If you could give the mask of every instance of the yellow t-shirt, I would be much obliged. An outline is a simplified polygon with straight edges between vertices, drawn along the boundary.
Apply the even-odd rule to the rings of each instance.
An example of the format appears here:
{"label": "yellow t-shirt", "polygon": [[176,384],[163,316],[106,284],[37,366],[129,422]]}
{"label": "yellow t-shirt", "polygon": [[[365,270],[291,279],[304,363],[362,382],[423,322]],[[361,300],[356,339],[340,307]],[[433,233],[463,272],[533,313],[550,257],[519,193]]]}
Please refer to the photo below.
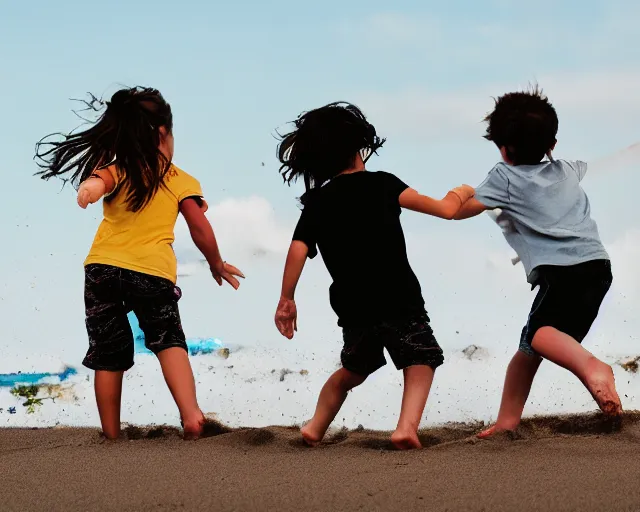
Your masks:
{"label": "yellow t-shirt", "polygon": [[[129,211],[125,202],[126,191],[121,189],[111,201],[103,201],[103,210],[104,218],[100,225],[85,264],[105,264],[165,278],[175,283],[177,279],[177,261],[172,245],[175,239],[174,230],[179,210],[180,202],[189,197],[203,197],[200,182],[173,164],[166,175],[164,184],[146,206],[138,212]],[[114,179],[118,182],[118,176],[112,171]]]}

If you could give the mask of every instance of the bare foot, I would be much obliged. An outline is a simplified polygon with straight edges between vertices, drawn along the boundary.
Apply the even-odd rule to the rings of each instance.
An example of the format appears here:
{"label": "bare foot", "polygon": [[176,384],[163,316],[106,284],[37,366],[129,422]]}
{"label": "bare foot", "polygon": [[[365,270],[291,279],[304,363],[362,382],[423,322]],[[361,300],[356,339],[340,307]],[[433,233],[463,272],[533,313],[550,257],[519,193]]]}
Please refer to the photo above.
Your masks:
{"label": "bare foot", "polygon": [[196,440],[200,438],[202,434],[204,429],[204,425],[206,421],[204,414],[201,413],[199,417],[195,417],[194,419],[185,421],[182,419],[181,424],[183,427],[183,439],[188,441],[192,440]]}
{"label": "bare foot", "polygon": [[607,416],[613,417],[622,415],[622,407],[620,399],[616,389],[614,376],[612,368],[608,365],[598,360],[594,360],[590,364],[585,384],[601,410]]}
{"label": "bare foot", "polygon": [[320,444],[324,436],[318,433],[311,427],[311,423],[308,423],[302,427],[300,431],[303,438],[303,442],[310,447],[315,447]]}
{"label": "bare foot", "polygon": [[421,443],[416,432],[412,430],[403,430],[398,429],[391,435],[391,441],[394,447],[399,450],[421,449],[422,447]]}
{"label": "bare foot", "polygon": [[477,434],[476,437],[480,439],[488,439],[492,437],[501,433],[507,432],[511,432],[515,431],[515,428],[510,428],[502,427],[497,424],[495,424]]}

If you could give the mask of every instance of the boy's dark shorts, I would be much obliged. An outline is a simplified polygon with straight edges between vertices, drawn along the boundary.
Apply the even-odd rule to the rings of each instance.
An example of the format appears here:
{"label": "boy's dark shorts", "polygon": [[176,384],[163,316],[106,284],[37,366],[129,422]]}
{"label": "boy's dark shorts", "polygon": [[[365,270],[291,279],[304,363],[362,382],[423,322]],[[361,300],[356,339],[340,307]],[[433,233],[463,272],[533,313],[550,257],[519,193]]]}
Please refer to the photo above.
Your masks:
{"label": "boy's dark shorts", "polygon": [[541,327],[552,327],[572,337],[581,343],[588,333],[597,316],[601,305],[612,283],[611,264],[609,260],[595,260],[571,266],[542,266],[537,268],[538,276],[534,286],[540,287],[532,306],[527,325],[523,328],[519,350],[531,356],[537,355],[531,344],[536,333]]}
{"label": "boy's dark shorts", "polygon": [[82,365],[94,370],[125,371],[134,365],[134,343],[133,334],[127,316],[128,312],[133,311],[145,336],[145,346],[156,355],[167,348],[178,347],[188,350],[181,324],[178,308],[178,301],[182,295],[180,289],[167,279],[108,265],[90,264],[85,267],[85,293],[86,325],[89,338],[89,348]]}
{"label": "boy's dark shorts", "polygon": [[343,329],[344,347],[341,354],[341,361],[344,368],[357,374],[367,376],[375,372],[387,363],[382,349],[386,348],[397,369],[401,370],[413,365],[427,365],[434,369],[443,364],[444,360],[442,350],[436,340],[429,324],[430,320],[425,310],[412,315],[403,320],[387,321],[366,327],[347,327]]}

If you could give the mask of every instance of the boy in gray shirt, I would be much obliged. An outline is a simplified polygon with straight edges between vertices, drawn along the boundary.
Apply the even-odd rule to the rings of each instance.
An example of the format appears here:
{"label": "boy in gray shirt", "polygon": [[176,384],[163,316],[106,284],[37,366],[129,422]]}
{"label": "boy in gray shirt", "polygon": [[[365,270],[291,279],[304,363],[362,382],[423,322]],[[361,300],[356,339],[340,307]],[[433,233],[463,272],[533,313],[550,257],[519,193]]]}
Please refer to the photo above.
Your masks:
{"label": "boy in gray shirt", "polygon": [[485,138],[494,142],[501,152],[503,161],[497,164],[478,188],[474,197],[463,206],[455,219],[463,219],[475,216],[486,210],[502,209],[498,220],[503,226],[506,240],[519,256],[532,288],[540,287],[527,322],[522,332],[519,350],[508,366],[500,409],[496,424],[479,434],[482,439],[503,431],[511,431],[517,428],[536,373],[543,357],[573,372],[588,389],[602,411],[608,416],[617,417],[623,412],[611,368],[580,345],[597,317],[600,306],[612,283],[611,266],[608,255],[601,242],[596,224],[591,218],[589,201],[580,184],[587,170],[586,163],[554,160],[551,155],[556,143],[558,119],[555,109],[536,87],[532,92],[508,93],[497,99],[494,111],[485,118],[488,126]]}

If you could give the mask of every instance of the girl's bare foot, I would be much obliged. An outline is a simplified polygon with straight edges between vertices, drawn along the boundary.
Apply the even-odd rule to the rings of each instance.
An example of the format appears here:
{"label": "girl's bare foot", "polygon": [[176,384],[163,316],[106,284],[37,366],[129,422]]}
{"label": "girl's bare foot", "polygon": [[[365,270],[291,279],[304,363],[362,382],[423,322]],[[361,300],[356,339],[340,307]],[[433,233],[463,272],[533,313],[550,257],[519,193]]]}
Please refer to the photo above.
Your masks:
{"label": "girl's bare foot", "polygon": [[181,423],[183,427],[183,439],[188,441],[192,440],[196,440],[200,438],[202,434],[204,429],[204,425],[206,421],[204,414],[200,413],[200,415],[190,420],[182,420]]}
{"label": "girl's bare foot", "polygon": [[421,443],[416,432],[410,429],[406,430],[397,429],[391,436],[391,441],[394,447],[399,450],[421,449],[422,447]]}
{"label": "girl's bare foot", "polygon": [[497,424],[495,424],[477,434],[476,437],[480,439],[488,439],[498,434],[506,432],[514,432],[517,427],[513,428],[509,428],[501,426]]}
{"label": "girl's bare foot", "polygon": [[612,368],[608,365],[596,359],[589,363],[590,366],[586,372],[585,385],[604,414],[611,417],[620,416],[622,413],[622,407],[620,399],[615,387],[615,381]]}
{"label": "girl's bare foot", "polygon": [[310,447],[315,447],[320,444],[324,436],[324,435],[317,432],[317,430],[314,430],[311,422],[309,422],[300,429],[301,434],[303,438],[303,442]]}

